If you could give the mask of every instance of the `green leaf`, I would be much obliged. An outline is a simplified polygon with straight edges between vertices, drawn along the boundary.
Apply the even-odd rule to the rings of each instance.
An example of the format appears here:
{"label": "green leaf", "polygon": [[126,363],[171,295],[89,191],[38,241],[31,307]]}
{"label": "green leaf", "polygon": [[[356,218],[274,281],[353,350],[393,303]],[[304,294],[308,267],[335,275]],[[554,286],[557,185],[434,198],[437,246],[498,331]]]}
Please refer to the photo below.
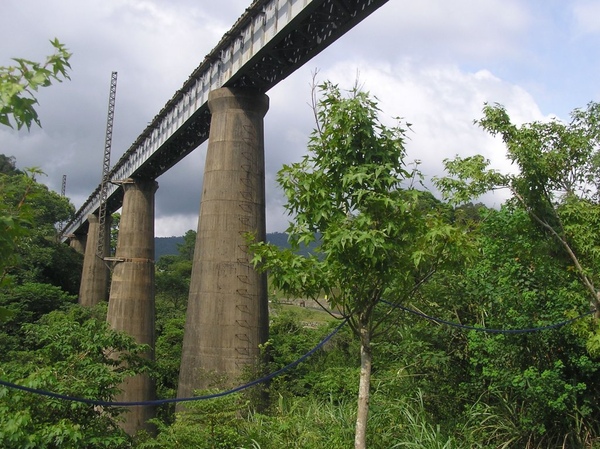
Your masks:
{"label": "green leaf", "polygon": [[0,67],[0,124],[11,127],[13,120],[19,130],[25,126],[28,130],[34,122],[41,126],[40,121],[34,107],[38,103],[32,92],[37,91],[39,87],[46,87],[51,85],[53,81],[60,82],[64,79],[69,79],[67,69],[70,68],[69,61],[71,54],[58,40],[54,39],[51,43],[56,50],[54,54],[47,57],[44,64],[38,63],[21,58],[13,58],[17,66]]}

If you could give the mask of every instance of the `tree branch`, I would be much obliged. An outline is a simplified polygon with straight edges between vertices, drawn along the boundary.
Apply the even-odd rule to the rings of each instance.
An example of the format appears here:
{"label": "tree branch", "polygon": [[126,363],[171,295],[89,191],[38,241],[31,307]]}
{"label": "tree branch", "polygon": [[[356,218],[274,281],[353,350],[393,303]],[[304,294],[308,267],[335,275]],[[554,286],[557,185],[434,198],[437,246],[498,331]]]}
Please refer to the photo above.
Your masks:
{"label": "tree branch", "polygon": [[[552,236],[556,238],[561,245],[565,250],[574,264],[586,288],[593,298],[591,301],[591,306],[598,311],[600,310],[600,304],[599,293],[597,292],[593,283],[586,274],[576,255],[567,241],[566,235],[562,236],[549,224],[538,216],[527,204],[524,199],[513,187],[509,187],[511,191],[533,219],[543,227],[549,231]],[[559,217],[559,222],[562,232],[565,232]]]}

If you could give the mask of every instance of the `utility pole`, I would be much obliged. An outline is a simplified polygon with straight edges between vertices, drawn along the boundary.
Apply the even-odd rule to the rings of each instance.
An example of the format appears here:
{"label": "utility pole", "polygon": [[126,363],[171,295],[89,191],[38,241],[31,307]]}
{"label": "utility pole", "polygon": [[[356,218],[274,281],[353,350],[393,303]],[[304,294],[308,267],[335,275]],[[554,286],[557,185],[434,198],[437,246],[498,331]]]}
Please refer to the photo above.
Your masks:
{"label": "utility pole", "polygon": [[108,255],[104,254],[106,238],[111,238],[106,236],[106,231],[105,227],[106,221],[107,206],[108,186],[110,181],[109,177],[110,165],[110,157],[112,141],[113,124],[115,107],[117,80],[117,72],[112,72],[111,77],[108,108],[107,123],[105,141],[102,176],[100,192],[99,218],[97,256],[103,259]]}

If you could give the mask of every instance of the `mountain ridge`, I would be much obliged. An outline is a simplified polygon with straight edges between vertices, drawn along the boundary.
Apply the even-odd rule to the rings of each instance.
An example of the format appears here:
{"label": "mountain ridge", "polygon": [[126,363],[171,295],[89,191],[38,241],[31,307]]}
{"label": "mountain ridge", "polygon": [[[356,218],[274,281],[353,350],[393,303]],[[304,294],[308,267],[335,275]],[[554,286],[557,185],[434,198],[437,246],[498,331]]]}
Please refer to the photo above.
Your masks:
{"label": "mountain ridge", "polygon": [[[184,243],[184,236],[173,236],[171,237],[155,237],[155,260],[156,260],[165,255],[178,255],[177,245]],[[271,243],[283,249],[290,247],[287,234],[282,232],[274,232],[272,233],[267,233],[266,238],[267,242]],[[313,243],[307,247],[302,245],[297,253],[305,255],[309,254],[317,245]]]}

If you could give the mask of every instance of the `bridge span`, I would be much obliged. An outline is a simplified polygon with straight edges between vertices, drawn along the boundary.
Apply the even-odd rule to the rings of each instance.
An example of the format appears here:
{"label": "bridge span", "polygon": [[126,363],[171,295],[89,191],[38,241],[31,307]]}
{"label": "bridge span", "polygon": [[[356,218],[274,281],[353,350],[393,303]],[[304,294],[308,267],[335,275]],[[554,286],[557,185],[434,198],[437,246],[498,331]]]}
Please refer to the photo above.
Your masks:
{"label": "bridge span", "polygon": [[[223,87],[248,87],[264,93],[295,71],[389,0],[255,0],[161,110],[122,156],[110,171],[109,176],[110,181],[117,182],[133,177],[155,179],[164,173],[208,139],[210,124],[210,113],[208,109],[208,96],[210,91]],[[88,226],[87,217],[98,211],[101,197],[100,184],[79,209],[72,220],[65,225],[62,238],[65,242],[69,235],[84,233]],[[123,191],[117,184],[111,184],[108,191],[107,209],[110,214],[122,207]]]}

